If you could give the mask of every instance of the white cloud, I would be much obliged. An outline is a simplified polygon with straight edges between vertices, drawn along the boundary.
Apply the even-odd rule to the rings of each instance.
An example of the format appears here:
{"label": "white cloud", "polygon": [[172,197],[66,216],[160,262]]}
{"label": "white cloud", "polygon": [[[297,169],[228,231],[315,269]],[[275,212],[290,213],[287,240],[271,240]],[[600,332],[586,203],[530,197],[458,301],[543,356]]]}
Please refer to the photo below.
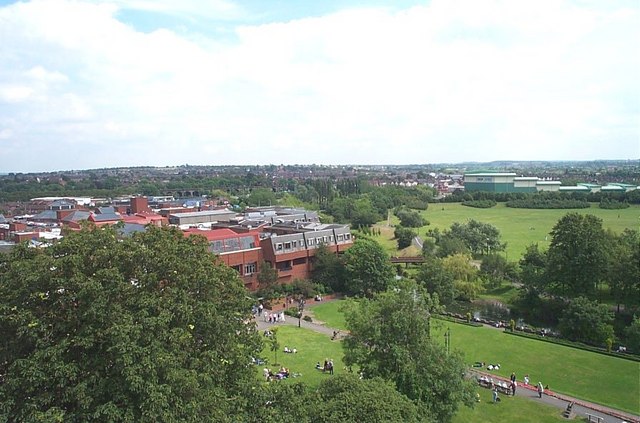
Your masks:
{"label": "white cloud", "polygon": [[[640,56],[637,45],[639,16],[638,7],[600,9],[567,2],[440,1],[395,12],[385,9],[349,9],[324,16],[258,25],[245,24],[235,28],[236,38],[223,40],[204,34],[186,36],[164,28],[145,34],[117,20],[121,7],[197,17],[197,2],[126,2],[95,3],[61,0],[17,3],[0,9],[1,32],[0,57],[6,65],[0,72],[0,130],[14,160],[12,170],[31,170],[27,166],[52,169],[146,164],[281,163],[393,163],[509,159],[638,158],[638,112]],[[231,2],[212,2],[200,19],[240,16],[246,11]],[[70,157],[66,144],[88,149]],[[58,162],[37,162],[40,154]],[[62,148],[47,152],[53,141]]]}

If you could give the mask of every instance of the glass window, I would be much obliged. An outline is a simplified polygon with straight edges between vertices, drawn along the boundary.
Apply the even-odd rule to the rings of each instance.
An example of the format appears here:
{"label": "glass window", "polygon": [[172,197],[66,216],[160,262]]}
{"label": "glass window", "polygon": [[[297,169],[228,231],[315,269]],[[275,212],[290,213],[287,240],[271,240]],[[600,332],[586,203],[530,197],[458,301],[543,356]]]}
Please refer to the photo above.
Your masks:
{"label": "glass window", "polygon": [[284,249],[287,250],[291,249],[291,242],[285,242],[284,245]]}
{"label": "glass window", "polygon": [[210,243],[211,248],[212,252],[219,254],[223,252],[224,252],[223,240],[218,240]]}
{"label": "glass window", "polygon": [[246,249],[255,248],[255,238],[250,236],[240,237],[240,243],[241,249]]}
{"label": "glass window", "polygon": [[226,252],[235,251],[236,251],[240,250],[240,246],[238,238],[230,238],[224,240],[224,247]]}
{"label": "glass window", "polygon": [[245,264],[244,269],[244,275],[250,275],[257,272],[257,263],[255,262],[251,262],[253,263],[249,263]]}
{"label": "glass window", "polygon": [[282,243],[278,243],[277,245],[276,243],[276,251],[282,251],[283,247]]}

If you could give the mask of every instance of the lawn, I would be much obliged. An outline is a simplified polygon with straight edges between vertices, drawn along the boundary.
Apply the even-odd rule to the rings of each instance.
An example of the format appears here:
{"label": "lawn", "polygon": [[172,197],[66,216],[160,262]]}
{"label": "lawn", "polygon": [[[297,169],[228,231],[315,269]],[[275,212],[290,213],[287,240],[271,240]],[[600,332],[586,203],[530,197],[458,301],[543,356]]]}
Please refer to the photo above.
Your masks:
{"label": "lawn", "polygon": [[[283,325],[278,327],[278,340],[280,344],[280,348],[277,354],[277,363],[266,338],[265,347],[262,354],[262,358],[266,358],[268,362],[266,366],[257,366],[258,376],[262,378],[262,371],[264,367],[270,368],[275,374],[282,365],[289,369],[291,373],[298,373],[302,376],[282,381],[286,383],[299,381],[316,388],[322,380],[331,375],[315,369],[315,364],[319,361],[322,365],[325,359],[334,359],[334,373],[344,372],[343,353],[340,341],[331,341],[330,337],[313,331],[293,326]],[[283,352],[285,346],[291,349],[296,348],[297,354],[286,353]]]}
{"label": "lawn", "polygon": [[[501,331],[486,327],[477,328],[433,319],[433,335],[436,340],[444,342],[444,329],[451,328],[451,344],[453,349],[461,350],[469,364],[478,361],[501,364],[501,370],[495,373],[507,378],[513,370],[521,380],[525,374],[529,374],[532,382],[541,381],[552,390],[637,414],[640,413],[640,363],[568,347],[505,334]],[[346,330],[339,308],[346,300],[329,302],[316,306],[311,309],[317,319],[326,322],[327,326]]]}
{"label": "lawn", "polygon": [[478,328],[434,319],[432,332],[434,339],[444,343],[444,332],[448,327],[451,332],[451,348],[462,351],[467,362],[483,361],[487,363],[499,363],[502,367],[494,373],[507,378],[514,371],[520,380],[527,373],[534,384],[540,381],[555,391],[637,414],[640,413],[640,363],[550,343],[510,335],[498,330],[486,327]]}
{"label": "lawn", "polygon": [[[278,333],[278,337],[282,350],[286,344],[289,347],[295,346],[299,352],[295,354],[278,353],[278,366],[271,364],[274,360],[274,353],[266,347],[262,355],[269,360],[268,367],[275,371],[280,366],[288,367],[291,372],[301,373],[301,376],[274,383],[290,383],[299,381],[303,382],[312,388],[317,387],[321,381],[332,376],[314,369],[316,361],[322,362],[326,358],[333,358],[335,365],[335,373],[338,374],[345,371],[342,362],[342,351],[341,344],[337,341],[331,341],[328,337],[306,329],[289,326],[281,326]],[[560,415],[562,410],[520,397],[509,397],[501,396],[502,400],[498,405],[491,404],[491,392],[487,389],[478,388],[481,401],[472,409],[462,407],[454,419],[454,423],[489,421],[552,423],[563,421]],[[264,366],[258,366],[256,370],[257,377],[262,378],[262,370]],[[328,303],[316,307],[323,307]]]}
{"label": "lawn", "polygon": [[[518,396],[512,397],[501,395],[501,402],[494,404],[492,401],[491,390],[482,388],[477,388],[480,395],[480,402],[476,403],[473,409],[465,407],[460,408],[452,423],[487,422],[493,421],[498,422],[539,423],[552,423],[568,421],[561,416],[562,410],[556,407]],[[573,421],[581,422],[585,420],[577,419]]]}
{"label": "lawn", "polygon": [[[442,230],[447,229],[455,222],[464,222],[470,219],[492,224],[500,230],[502,241],[507,243],[506,258],[512,261],[517,261],[523,254],[527,246],[533,243],[538,243],[544,250],[548,247],[550,239],[549,233],[558,220],[568,213],[573,212],[588,214],[592,214],[602,219],[604,228],[620,234],[625,228],[640,229],[640,205],[633,205],[627,209],[617,210],[610,210],[600,209],[596,203],[590,209],[555,210],[551,209],[523,209],[507,208],[504,203],[498,203],[496,207],[486,209],[482,209],[463,206],[459,203],[442,203],[440,204],[430,204],[429,209],[420,213],[430,222],[430,225],[418,229],[419,236],[424,237],[428,229],[438,228]],[[397,246],[392,241],[393,229],[379,237],[375,237],[391,255],[397,255]],[[392,215],[391,224],[397,223],[397,219]],[[383,227],[387,224],[386,220],[376,227]]]}

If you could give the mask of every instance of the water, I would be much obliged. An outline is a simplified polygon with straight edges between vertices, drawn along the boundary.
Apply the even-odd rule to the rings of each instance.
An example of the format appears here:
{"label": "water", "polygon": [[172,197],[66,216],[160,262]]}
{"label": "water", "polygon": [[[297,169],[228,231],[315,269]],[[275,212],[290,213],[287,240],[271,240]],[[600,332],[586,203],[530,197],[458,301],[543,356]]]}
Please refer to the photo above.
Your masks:
{"label": "water", "polygon": [[510,308],[505,304],[495,300],[477,300],[473,302],[455,302],[447,307],[445,311],[449,312],[464,315],[469,311],[472,315],[474,320],[478,320],[501,321],[507,323],[513,318],[516,322],[517,326],[525,325],[521,318],[511,313]]}

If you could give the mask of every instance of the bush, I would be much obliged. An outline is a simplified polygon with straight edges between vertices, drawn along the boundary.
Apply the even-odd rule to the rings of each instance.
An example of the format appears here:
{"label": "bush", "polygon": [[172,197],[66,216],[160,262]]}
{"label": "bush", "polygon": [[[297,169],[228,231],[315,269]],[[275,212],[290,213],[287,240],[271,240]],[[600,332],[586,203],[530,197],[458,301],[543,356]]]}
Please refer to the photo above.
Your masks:
{"label": "bush", "polygon": [[576,209],[589,208],[590,204],[586,200],[568,199],[550,199],[534,197],[530,197],[530,198],[518,200],[513,200],[506,202],[506,207],[517,208],[540,209]]}
{"label": "bush", "polygon": [[312,320],[311,316],[305,315],[302,319],[308,322],[312,322]]}
{"label": "bush", "polygon": [[471,207],[478,208],[491,208],[497,205],[496,201],[492,200],[472,200],[470,201],[463,201],[461,205]]}

